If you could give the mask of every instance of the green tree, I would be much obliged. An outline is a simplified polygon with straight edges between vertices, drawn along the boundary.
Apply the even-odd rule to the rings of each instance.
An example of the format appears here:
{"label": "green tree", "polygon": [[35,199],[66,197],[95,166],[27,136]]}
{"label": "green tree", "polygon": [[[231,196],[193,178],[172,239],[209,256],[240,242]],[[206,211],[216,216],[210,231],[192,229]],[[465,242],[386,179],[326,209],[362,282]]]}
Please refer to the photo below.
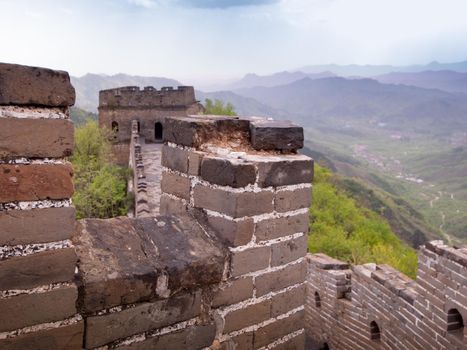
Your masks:
{"label": "green tree", "polygon": [[90,217],[105,218],[113,217],[126,214],[128,209],[129,202],[126,191],[127,181],[131,175],[129,169],[112,164],[113,157],[112,156],[110,139],[112,135],[110,130],[99,127],[97,121],[89,120],[75,129],[75,148],[74,153],[71,159],[74,169],[75,193],[73,197],[73,202],[76,209],[78,218]]}
{"label": "green tree", "polygon": [[224,104],[224,102],[218,99],[212,100],[206,97],[205,102],[205,114],[208,115],[219,115],[236,116],[235,108],[232,104],[228,102],[229,103]]}
{"label": "green tree", "polygon": [[310,228],[311,232],[308,243],[310,252],[323,252],[335,258],[354,264],[360,264],[369,262],[384,263],[390,265],[411,277],[415,279],[417,268],[417,256],[415,251],[403,242],[392,231],[388,223],[376,213],[358,205],[354,199],[350,197],[343,191],[338,189],[333,183],[334,173],[315,164],[315,177],[313,185],[313,204],[310,210]]}

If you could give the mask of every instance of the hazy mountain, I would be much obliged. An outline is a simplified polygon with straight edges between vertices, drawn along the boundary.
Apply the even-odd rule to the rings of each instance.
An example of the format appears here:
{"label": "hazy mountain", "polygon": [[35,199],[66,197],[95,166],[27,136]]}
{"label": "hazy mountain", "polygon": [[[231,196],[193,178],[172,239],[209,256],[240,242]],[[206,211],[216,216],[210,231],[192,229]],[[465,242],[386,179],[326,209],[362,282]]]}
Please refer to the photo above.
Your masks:
{"label": "hazy mountain", "polygon": [[81,77],[71,77],[71,81],[76,91],[76,106],[90,112],[97,112],[99,91],[105,89],[114,88],[124,86],[138,86],[142,87],[147,86],[152,86],[159,89],[164,86],[178,86],[183,84],[175,80],[161,77],[152,77],[134,76],[123,74],[111,75],[87,74]]}
{"label": "hazy mountain", "polygon": [[205,93],[206,92],[196,91],[196,98],[203,103],[207,97],[208,98],[213,100],[218,99],[226,103],[230,103],[234,105],[236,113],[239,115],[270,116],[278,117],[287,114],[283,112],[261,103],[254,99],[236,94],[230,91],[221,91]]}
{"label": "hazy mountain", "polygon": [[321,72],[313,74],[309,74],[298,71],[294,72],[283,71],[270,75],[261,76],[251,73],[246,75],[241,79],[227,86],[225,86],[225,90],[233,90],[241,88],[247,88],[259,86],[267,87],[271,87],[275,86],[288,84],[293,82],[304,78],[317,79],[321,78],[332,77],[336,75],[331,72]]}
{"label": "hazy mountain", "polygon": [[299,68],[296,70],[307,73],[317,73],[325,71],[329,71],[340,76],[352,76],[369,77],[395,72],[410,72],[435,71],[448,70],[467,73],[467,61],[461,61],[463,62],[449,63],[444,63],[434,62],[424,65],[395,66],[389,65],[339,65],[335,64],[319,65],[311,65]]}
{"label": "hazy mountain", "polygon": [[426,71],[413,73],[407,72],[395,72],[373,77],[373,79],[377,80],[382,83],[397,84],[401,84],[433,89],[438,89],[450,92],[460,92],[467,93],[467,73],[462,73],[453,71],[443,70],[441,71]]}
{"label": "hazy mountain", "polygon": [[335,77],[333,78],[313,79],[305,78],[287,85],[272,87],[259,87],[235,90],[235,92],[241,95],[252,98],[277,110],[286,111],[305,125],[312,125],[315,120],[331,117],[341,118],[345,120],[356,118],[363,119],[374,119],[388,123],[398,123],[402,121],[422,119],[428,122],[466,122],[467,108],[467,99],[461,96],[437,90],[429,90],[416,87],[401,85],[383,84],[371,79],[348,79]]}

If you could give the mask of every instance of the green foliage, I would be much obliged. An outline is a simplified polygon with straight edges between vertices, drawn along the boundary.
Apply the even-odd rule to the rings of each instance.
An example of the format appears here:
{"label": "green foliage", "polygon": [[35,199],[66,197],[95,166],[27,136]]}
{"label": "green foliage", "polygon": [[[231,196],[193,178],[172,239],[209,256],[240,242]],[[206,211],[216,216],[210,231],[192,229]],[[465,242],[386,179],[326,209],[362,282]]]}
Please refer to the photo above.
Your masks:
{"label": "green foliage", "polygon": [[73,202],[76,208],[78,218],[92,217],[103,218],[113,217],[126,214],[129,202],[126,192],[127,181],[131,175],[129,169],[117,166],[111,163],[112,159],[111,145],[109,140],[111,136],[111,131],[99,127],[96,121],[89,120],[75,129],[75,147],[74,154],[71,160],[73,164],[75,173],[75,193],[73,197]]}
{"label": "green foliage", "polygon": [[71,119],[75,125],[81,125],[85,123],[88,119],[95,120],[97,120],[97,116],[95,113],[91,113],[79,108],[75,107],[71,107],[70,110],[70,115]]}
{"label": "green foliage", "polygon": [[315,178],[313,188],[313,204],[310,210],[310,224],[311,234],[309,240],[309,248],[311,252],[323,252],[333,257],[355,264],[360,264],[370,262],[385,263],[390,265],[411,277],[415,279],[417,267],[417,258],[416,251],[405,244],[393,233],[387,222],[375,213],[365,208],[361,207],[343,191],[336,188],[333,183],[333,174],[328,170],[315,164]]}
{"label": "green foliage", "polygon": [[230,103],[228,103],[224,105],[224,102],[218,99],[212,100],[206,97],[205,102],[205,114],[210,115],[220,115],[235,116],[236,114],[234,106]]}

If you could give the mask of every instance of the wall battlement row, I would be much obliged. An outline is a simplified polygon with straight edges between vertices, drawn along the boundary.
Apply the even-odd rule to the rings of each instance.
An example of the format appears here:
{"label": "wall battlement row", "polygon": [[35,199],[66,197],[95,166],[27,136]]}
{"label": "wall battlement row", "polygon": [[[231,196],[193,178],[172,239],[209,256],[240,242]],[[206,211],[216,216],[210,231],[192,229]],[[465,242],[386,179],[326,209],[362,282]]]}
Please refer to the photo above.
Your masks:
{"label": "wall battlement row", "polygon": [[440,241],[431,241],[421,248],[419,255],[419,268],[416,281],[412,280],[398,271],[386,265],[366,264],[352,267],[322,254],[308,255],[307,298],[306,323],[308,336],[321,346],[325,344],[331,349],[466,349],[467,335],[463,323],[467,316],[467,249],[448,247]]}
{"label": "wall battlement row", "polygon": [[194,88],[191,86],[179,86],[178,88],[168,87],[163,87],[159,90],[151,86],[140,88],[136,86],[128,86],[111,89],[103,90],[99,92],[99,109],[132,108],[156,108],[187,107],[197,102],[195,98]]}

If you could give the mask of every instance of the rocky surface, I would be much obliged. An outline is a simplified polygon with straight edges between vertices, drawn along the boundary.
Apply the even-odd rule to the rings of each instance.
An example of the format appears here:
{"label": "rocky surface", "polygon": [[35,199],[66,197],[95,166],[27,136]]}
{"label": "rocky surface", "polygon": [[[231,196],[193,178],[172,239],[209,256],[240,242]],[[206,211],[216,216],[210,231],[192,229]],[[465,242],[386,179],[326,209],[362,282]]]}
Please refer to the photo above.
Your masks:
{"label": "rocky surface", "polygon": [[132,219],[125,217],[105,220],[93,219],[80,220],[78,234],[74,239],[78,256],[80,260],[79,265],[81,299],[79,302],[81,310],[86,314],[120,305],[165,298],[183,289],[190,289],[219,282],[222,277],[226,255],[220,245],[210,237],[191,215],[165,217],[164,216]]}
{"label": "rocky surface", "polygon": [[67,72],[54,70],[43,68],[18,65],[12,64],[0,63],[0,105],[27,105],[34,106],[65,107],[72,106],[75,101],[75,91],[70,82],[69,76]]}

